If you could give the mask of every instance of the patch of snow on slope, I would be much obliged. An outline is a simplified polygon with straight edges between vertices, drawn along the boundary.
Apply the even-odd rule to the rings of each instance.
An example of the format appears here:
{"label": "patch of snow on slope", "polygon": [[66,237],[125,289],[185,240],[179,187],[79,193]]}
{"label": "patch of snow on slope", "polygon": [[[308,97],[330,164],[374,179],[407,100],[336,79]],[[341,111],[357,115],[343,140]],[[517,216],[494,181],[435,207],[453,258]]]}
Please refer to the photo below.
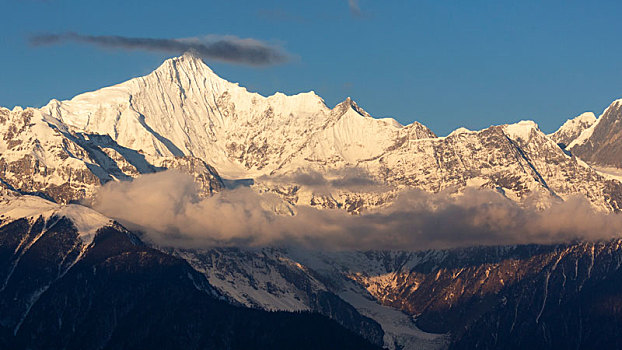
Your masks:
{"label": "patch of snow on slope", "polygon": [[586,143],[592,135],[594,130],[599,123],[601,119],[602,118],[598,118],[596,122],[590,127],[586,129],[574,140],[568,145],[567,149],[571,149],[573,147],[578,145],[582,145]]}
{"label": "patch of snow on slope", "polygon": [[0,198],[0,218],[4,220],[11,220],[11,221],[23,218],[37,217],[46,213],[50,213],[58,209],[60,205],[36,196],[11,196],[5,195]]}
{"label": "patch of snow on slope", "polygon": [[425,332],[417,328],[413,320],[406,314],[393,308],[381,305],[377,302],[369,299],[365,297],[353,288],[345,290],[338,294],[344,300],[355,307],[362,315],[369,317],[373,319],[380,324],[385,333],[383,341],[385,345],[388,349],[409,349],[414,350],[423,349],[427,350],[438,349],[445,349],[449,342],[449,336],[444,334],[434,334]]}
{"label": "patch of snow on slope", "polygon": [[592,168],[596,170],[599,174],[609,179],[617,180],[618,181],[622,182],[622,169],[618,168],[610,167],[596,166],[592,166]]}
{"label": "patch of snow on slope", "polygon": [[17,196],[13,196],[4,194],[0,198],[0,219],[9,221],[13,221],[22,218],[35,219],[41,216],[47,221],[53,216],[66,217],[72,221],[78,231],[79,236],[85,245],[90,244],[95,234],[98,229],[112,223],[112,220],[93,210],[82,205],[72,204],[64,206],[47,200],[40,197],[27,195]]}
{"label": "patch of snow on slope", "polygon": [[[266,249],[261,251],[227,250],[221,252],[217,250],[207,251],[188,251],[179,250],[174,253],[188,262],[192,267],[206,276],[211,285],[224,295],[248,307],[259,308],[274,311],[311,311],[310,307],[305,302],[305,291],[299,290],[296,284],[286,278],[289,273],[283,274],[283,268],[296,276],[296,270],[303,269],[301,265],[282,255],[277,251]],[[310,278],[308,287],[314,290],[325,290],[324,286],[318,281]]]}
{"label": "patch of snow on slope", "polygon": [[81,240],[87,245],[91,243],[97,230],[112,223],[111,219],[91,209],[81,205],[71,204],[64,206],[56,212],[57,215],[69,218],[77,228]]}
{"label": "patch of snow on slope", "polygon": [[516,141],[520,140],[525,141],[529,141],[531,134],[533,130],[539,130],[538,126],[535,122],[528,120],[523,120],[519,122],[514,124],[509,124],[504,126],[504,130],[512,140]]}

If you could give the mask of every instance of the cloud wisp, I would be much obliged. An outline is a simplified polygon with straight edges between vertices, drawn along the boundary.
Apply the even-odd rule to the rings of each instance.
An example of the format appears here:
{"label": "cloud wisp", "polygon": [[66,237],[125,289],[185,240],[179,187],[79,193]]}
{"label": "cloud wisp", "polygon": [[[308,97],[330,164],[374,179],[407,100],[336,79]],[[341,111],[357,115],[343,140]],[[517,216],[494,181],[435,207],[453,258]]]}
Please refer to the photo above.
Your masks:
{"label": "cloud wisp", "polygon": [[354,16],[358,17],[362,16],[362,12],[359,5],[359,1],[357,0],[348,0],[348,4],[350,11],[350,13]]}
{"label": "cloud wisp", "polygon": [[110,183],[102,187],[92,205],[98,211],[121,222],[130,228],[143,231],[146,239],[161,246],[188,248],[207,248],[217,246],[297,246],[326,249],[384,249],[417,250],[436,248],[448,248],[483,245],[501,245],[534,243],[545,244],[566,242],[579,239],[596,240],[619,237],[622,230],[622,215],[595,213],[586,200],[578,197],[554,204],[549,209],[541,210],[523,208],[492,191],[482,190],[467,190],[463,195],[455,196],[448,193],[432,194],[421,191],[405,191],[388,207],[358,215],[350,215],[341,210],[321,210],[309,207],[298,207],[296,215],[277,215],[279,205],[284,205],[280,198],[273,194],[259,194],[248,188],[229,190],[208,198],[199,198],[192,177],[167,170],[161,173],[145,175],[131,182]]}
{"label": "cloud wisp", "polygon": [[323,174],[314,170],[300,170],[286,175],[276,176],[263,176],[256,179],[262,182],[284,185],[289,185],[294,184],[303,186],[316,192],[329,192],[335,190],[345,190],[353,192],[386,192],[391,190],[386,185],[377,181],[370,173],[363,169],[355,167],[348,167],[341,169],[329,169]]}
{"label": "cloud wisp", "polygon": [[162,52],[172,54],[182,54],[189,51],[205,59],[237,64],[256,66],[263,66],[281,64],[289,61],[292,57],[280,47],[272,45],[262,41],[250,38],[239,38],[235,36],[222,36],[210,35],[200,38],[167,39],[157,38],[141,38],[118,36],[95,36],[69,32],[58,34],[44,34],[32,35],[29,39],[30,44],[35,46],[52,45],[57,45],[69,42],[87,44],[110,49],[135,50]]}

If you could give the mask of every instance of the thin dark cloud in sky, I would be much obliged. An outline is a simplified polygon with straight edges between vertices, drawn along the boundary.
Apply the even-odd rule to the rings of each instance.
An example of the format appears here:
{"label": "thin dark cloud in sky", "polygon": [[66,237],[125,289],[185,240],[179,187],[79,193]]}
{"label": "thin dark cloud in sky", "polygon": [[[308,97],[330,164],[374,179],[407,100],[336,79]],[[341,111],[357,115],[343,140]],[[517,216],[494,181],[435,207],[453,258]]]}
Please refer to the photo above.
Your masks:
{"label": "thin dark cloud in sky", "polygon": [[359,5],[359,1],[357,0],[348,0],[348,4],[350,11],[353,16],[357,16],[357,17],[362,15],[362,12]]}
{"label": "thin dark cloud in sky", "polygon": [[229,63],[256,66],[276,65],[288,62],[292,57],[280,47],[259,40],[248,38],[239,38],[235,36],[222,36],[210,35],[200,38],[167,39],[157,38],[141,38],[118,36],[95,36],[69,32],[58,34],[42,34],[32,35],[29,39],[30,44],[34,46],[55,45],[72,42],[92,45],[105,48],[127,50],[137,50],[163,52],[173,54],[182,54],[186,52],[191,52],[207,60],[216,60]]}
{"label": "thin dark cloud in sky", "polygon": [[[323,249],[384,249],[417,250],[485,245],[542,244],[569,242],[575,240],[604,240],[619,237],[622,230],[622,215],[600,213],[593,210],[585,198],[577,197],[553,204],[547,209],[524,208],[493,191],[472,189],[459,196],[448,193],[432,194],[417,190],[405,191],[390,205],[381,209],[368,211],[360,215],[351,215],[342,210],[330,209],[321,210],[305,206],[297,206],[295,215],[276,214],[284,203],[277,195],[269,193],[259,194],[248,187],[225,191],[208,198],[199,198],[191,176],[168,171],[162,173],[145,175],[131,182],[108,183],[101,188],[93,204],[94,209],[132,228],[145,232],[144,238],[161,246],[188,248],[207,248],[217,246],[298,246]],[[313,174],[305,180],[312,185],[330,186],[330,181]]]}

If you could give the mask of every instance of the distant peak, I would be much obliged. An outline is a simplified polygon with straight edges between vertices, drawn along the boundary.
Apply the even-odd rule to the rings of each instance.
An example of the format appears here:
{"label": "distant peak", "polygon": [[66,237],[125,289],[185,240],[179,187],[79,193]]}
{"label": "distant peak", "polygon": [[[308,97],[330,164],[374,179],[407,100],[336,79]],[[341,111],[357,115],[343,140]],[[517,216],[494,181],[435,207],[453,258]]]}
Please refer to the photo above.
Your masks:
{"label": "distant peak", "polygon": [[597,120],[596,116],[591,112],[585,112],[578,116],[570,119],[569,119],[553,133],[548,136],[558,144],[569,145],[571,144],[581,137],[582,133],[593,126]]}
{"label": "distant peak", "polygon": [[460,127],[456,129],[449,134],[448,137],[450,136],[454,136],[462,134],[468,134],[475,133],[475,131],[473,131],[467,128],[463,127]]}
{"label": "distant peak", "polygon": [[592,125],[597,119],[594,113],[590,112],[584,112],[578,116],[567,120],[556,132],[560,132],[571,128],[575,128],[580,125],[583,129],[588,127]]}
{"label": "distant peak", "polygon": [[165,60],[155,71],[160,72],[175,73],[172,75],[177,75],[177,72],[184,71],[188,75],[196,77],[215,77],[216,75],[204,62],[200,57],[191,51],[187,51],[183,55]]}
{"label": "distant peak", "polygon": [[538,129],[539,127],[537,123],[531,120],[521,120],[521,121],[511,124],[507,124],[507,127],[526,128],[533,129]]}
{"label": "distant peak", "polygon": [[186,51],[180,58],[197,60],[201,60],[201,59],[198,54],[194,51],[192,50],[188,50],[190,51]]}
{"label": "distant peak", "polygon": [[187,51],[183,55],[170,59],[173,61],[180,64],[186,64],[193,65],[196,67],[204,67],[209,69],[209,68],[202,59],[202,58],[192,51]]}
{"label": "distant peak", "polygon": [[576,119],[582,121],[595,121],[596,119],[596,117],[594,113],[592,112],[585,112],[575,118]]}
{"label": "distant peak", "polygon": [[347,97],[346,99],[333,108],[341,112],[340,114],[346,113],[349,109],[353,110],[357,113],[364,117],[372,117],[365,110],[358,106],[356,102],[350,97]]}
{"label": "distant peak", "polygon": [[350,98],[352,97],[347,97],[346,99],[338,104],[337,105],[336,107],[341,106],[345,107],[349,107],[356,106],[356,103]]}
{"label": "distant peak", "polygon": [[513,124],[508,124],[504,126],[504,129],[510,138],[516,141],[517,140],[529,141],[531,134],[533,130],[539,131],[538,124],[531,120],[522,120],[518,122]]}
{"label": "distant peak", "polygon": [[208,67],[206,63],[205,63],[200,55],[199,55],[194,51],[186,51],[184,54],[173,59],[178,61],[179,62],[185,62],[203,66]]}

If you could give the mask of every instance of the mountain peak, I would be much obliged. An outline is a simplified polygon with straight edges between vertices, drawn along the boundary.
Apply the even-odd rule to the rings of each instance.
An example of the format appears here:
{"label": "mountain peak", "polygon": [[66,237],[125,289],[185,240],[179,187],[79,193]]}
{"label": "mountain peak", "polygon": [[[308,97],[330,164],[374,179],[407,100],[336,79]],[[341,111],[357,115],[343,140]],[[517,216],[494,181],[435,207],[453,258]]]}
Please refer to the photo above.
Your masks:
{"label": "mountain peak", "polygon": [[183,55],[178,57],[178,58],[189,59],[197,60],[201,60],[200,56],[195,52],[195,51],[189,50],[185,52],[184,53]]}
{"label": "mountain peak", "polygon": [[534,121],[528,120],[522,120],[518,122],[513,124],[506,124],[503,128],[506,133],[512,140],[516,141],[521,140],[526,142],[529,141],[531,134],[533,130],[539,131],[539,127]]}
{"label": "mountain peak", "polygon": [[579,136],[568,145],[567,149],[588,163],[598,165],[612,167],[622,167],[622,147],[619,142],[622,132],[622,98],[613,102],[603,113],[590,127],[585,129]]}
{"label": "mountain peak", "polygon": [[448,137],[463,134],[467,134],[476,133],[476,131],[473,131],[465,127],[459,127],[451,132],[448,136]]}
{"label": "mountain peak", "polygon": [[206,68],[212,71],[198,54],[192,51],[186,51],[183,55],[176,57],[172,58],[172,60],[174,60],[180,63],[181,64],[185,64],[192,65],[196,67]]}
{"label": "mountain peak", "polygon": [[574,120],[591,122],[595,122],[596,121],[596,117],[594,113],[592,112],[585,112],[572,120]]}
{"label": "mountain peak", "polygon": [[340,111],[340,114],[346,113],[350,108],[360,115],[364,117],[368,117],[371,118],[371,115],[364,110],[363,108],[359,107],[357,103],[350,97],[347,97],[345,100],[340,103],[336,105],[334,109]]}
{"label": "mountain peak", "polygon": [[185,76],[198,78],[201,77],[220,78],[214,73],[210,67],[206,65],[200,57],[191,51],[188,51],[182,55],[165,60],[154,72],[163,73],[170,76],[178,78],[181,76]]}
{"label": "mountain peak", "polygon": [[568,119],[558,130],[553,133],[549,135],[556,143],[563,145],[568,145],[578,138],[582,133],[593,125],[596,121],[596,116],[591,112],[586,112],[574,118]]}

